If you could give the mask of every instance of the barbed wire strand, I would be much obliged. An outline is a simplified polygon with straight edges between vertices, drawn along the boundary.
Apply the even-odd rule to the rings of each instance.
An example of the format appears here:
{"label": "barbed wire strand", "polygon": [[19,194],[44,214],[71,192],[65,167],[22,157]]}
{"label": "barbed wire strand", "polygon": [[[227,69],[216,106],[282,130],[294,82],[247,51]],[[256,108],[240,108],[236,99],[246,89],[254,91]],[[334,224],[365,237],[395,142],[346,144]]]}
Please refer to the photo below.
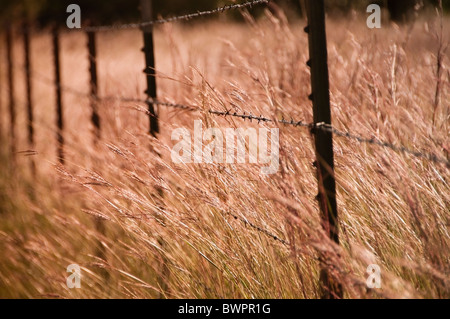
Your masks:
{"label": "barbed wire strand", "polygon": [[242,3],[226,5],[212,10],[200,11],[193,13],[177,16],[149,21],[145,22],[116,25],[96,26],[92,26],[86,27],[79,29],[71,29],[75,31],[95,32],[99,32],[116,30],[131,29],[141,28],[154,25],[161,24],[169,23],[179,21],[185,21],[200,17],[221,13],[232,10],[236,10],[246,8],[250,8],[257,5],[267,4],[272,0],[253,0]]}
{"label": "barbed wire strand", "polygon": [[236,215],[229,211],[225,213],[228,214],[236,220],[237,220],[241,221],[244,225],[249,226],[259,232],[267,236],[272,239],[281,243],[288,246],[289,242],[275,235],[269,231],[258,226],[250,222],[246,219],[242,217]]}
{"label": "barbed wire strand", "polygon": [[[287,120],[283,118],[279,120],[274,120],[261,115],[257,116],[250,113],[248,114],[244,113],[240,114],[236,112],[228,111],[207,110],[207,112],[211,114],[226,117],[227,116],[240,118],[244,120],[256,121],[258,124],[263,123],[276,123],[298,127],[309,128],[313,134],[316,130],[320,130],[332,133],[338,137],[356,140],[357,142],[367,144],[388,148],[396,152],[408,154],[418,158],[422,158],[431,162],[444,164],[450,169],[450,161],[444,158],[439,157],[434,154],[412,150],[404,146],[400,146],[373,138],[369,138],[338,130],[331,125],[323,123],[308,123],[301,121],[292,120]],[[162,102],[154,100],[150,100],[150,102],[164,106],[179,108],[186,110],[205,111],[203,109],[185,105]]]}
{"label": "barbed wire strand", "polygon": [[329,132],[337,136],[352,139],[358,141],[359,143],[363,143],[368,144],[389,148],[397,152],[408,154],[418,158],[422,158],[435,163],[439,163],[444,164],[450,169],[450,161],[444,158],[441,158],[434,154],[417,151],[411,150],[404,146],[399,146],[386,142],[378,140],[374,138],[368,138],[356,135],[349,132],[344,132],[336,129],[328,124],[323,123],[319,123],[315,125],[318,128]]}
{"label": "barbed wire strand", "polygon": [[263,123],[276,123],[298,127],[309,128],[313,133],[317,130],[325,131],[333,134],[338,137],[356,140],[356,141],[360,143],[374,145],[390,149],[396,152],[408,154],[418,158],[422,158],[435,163],[445,164],[450,169],[450,161],[444,158],[439,157],[434,154],[412,150],[404,146],[400,146],[373,138],[369,138],[338,130],[331,125],[323,123],[308,123],[301,121],[281,119],[279,120],[274,120],[261,115],[257,116],[250,113],[248,114],[245,113],[241,114],[236,112],[228,111],[205,110],[200,108],[176,103],[161,102],[161,101],[149,99],[150,100],[141,100],[138,102],[149,102],[158,105],[181,109],[191,111],[205,111],[210,114],[227,117],[227,116],[239,118],[245,120],[256,121],[258,124]]}

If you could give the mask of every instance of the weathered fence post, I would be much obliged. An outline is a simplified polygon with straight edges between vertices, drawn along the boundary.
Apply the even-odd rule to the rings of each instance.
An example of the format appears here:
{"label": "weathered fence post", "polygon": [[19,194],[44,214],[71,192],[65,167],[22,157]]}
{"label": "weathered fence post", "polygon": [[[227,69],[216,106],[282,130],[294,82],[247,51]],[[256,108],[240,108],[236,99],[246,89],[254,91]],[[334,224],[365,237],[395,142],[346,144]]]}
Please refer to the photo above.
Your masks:
{"label": "weathered fence post", "polygon": [[94,144],[96,144],[100,138],[101,129],[100,128],[100,119],[98,111],[98,89],[97,66],[96,43],[96,36],[95,32],[87,32],[88,40],[89,61],[90,83],[90,102],[92,111],[91,120],[94,127]]}
{"label": "weathered fence post", "polygon": [[7,60],[8,87],[9,89],[9,104],[10,126],[10,145],[11,157],[14,162],[16,150],[15,129],[16,115],[15,111],[14,88],[14,80],[13,67],[12,52],[13,48],[12,37],[12,31],[10,26],[8,26],[6,32],[6,38]]}
{"label": "weathered fence post", "polygon": [[[149,114],[150,126],[149,131],[152,135],[156,137],[156,134],[159,133],[159,128],[158,117],[155,111],[155,107],[151,100],[156,99],[157,95],[156,83],[155,60],[154,55],[153,34],[152,25],[148,25],[143,27],[142,28],[144,40],[144,46],[143,51],[145,55],[146,65],[144,72],[146,74],[147,82],[147,89],[145,92],[149,100],[147,102]],[[141,12],[143,22],[147,22],[153,20],[152,0],[140,0]]]}
{"label": "weathered fence post", "polygon": [[[101,136],[101,128],[100,117],[98,111],[98,105],[99,101],[98,90],[97,61],[96,33],[93,31],[87,31],[89,62],[90,84],[90,93],[91,117],[91,121],[94,128],[94,145],[97,146]],[[98,258],[107,262],[106,250],[101,241],[100,238],[97,243],[96,254]],[[95,226],[97,231],[103,236],[105,235],[106,231],[105,227],[106,227],[104,220],[97,217],[95,219]],[[106,282],[109,278],[109,271],[105,268],[101,268],[100,273]]]}
{"label": "weathered fence post", "polygon": [[[313,103],[313,120],[315,125],[320,123],[331,124],[331,118],[327,53],[324,0],[306,0],[308,26],[304,29],[308,34],[310,59],[307,64],[311,67],[311,80],[312,94],[310,97]],[[323,222],[323,226],[328,235],[335,243],[339,244],[338,229],[338,216],[336,198],[336,189],[334,173],[334,162],[332,133],[315,126],[313,129],[315,139],[316,161],[319,194],[318,197]],[[342,287],[330,274],[327,267],[322,264],[321,277],[323,293],[322,298],[342,298]]]}
{"label": "weathered fence post", "polygon": [[58,28],[55,26],[52,33],[53,47],[54,68],[55,74],[56,103],[57,119],[57,151],[59,162],[63,165],[65,161],[64,156],[64,142],[63,131],[64,127],[63,118],[62,95],[61,79],[60,66],[60,52],[59,37]]}
{"label": "weathered fence post", "polygon": [[[2,69],[2,65],[0,62],[0,142],[3,142],[3,113],[4,115],[3,108],[3,102],[2,97],[3,99],[3,92],[2,90],[3,86]],[[4,36],[2,35],[4,34],[0,33],[0,37]],[[0,54],[2,52],[1,48],[0,50]],[[0,44],[1,42],[2,38],[1,40],[0,38]]]}
{"label": "weathered fence post", "polygon": [[[29,26],[28,23],[24,23],[23,28],[24,53],[25,65],[26,96],[27,114],[27,124],[28,142],[31,149],[34,147],[34,137],[33,116],[32,97],[31,74],[30,46]],[[35,164],[33,158],[31,158],[30,162],[32,174],[35,175]]]}
{"label": "weathered fence post", "polygon": [[[158,116],[155,111],[155,105],[151,102],[157,98],[155,62],[153,36],[153,25],[143,26],[142,28],[144,40],[144,46],[143,51],[145,55],[146,66],[144,70],[147,80],[147,89],[146,91],[150,125],[149,131],[152,136],[156,137],[159,132],[159,127]],[[161,288],[160,298],[165,298],[168,288],[167,278],[169,275],[169,269],[167,265],[168,263],[166,258],[163,253],[161,256],[162,262],[162,274],[158,279],[159,285]],[[142,22],[149,22],[154,18],[153,11],[152,0],[140,0],[140,5],[142,20]],[[158,201],[158,207],[163,207],[163,203],[160,199],[162,199],[164,195],[162,188],[158,186],[155,186],[159,197]],[[158,236],[158,242],[163,251],[166,244],[164,238]],[[163,169],[157,165],[158,172]],[[160,156],[156,151],[155,153]]]}

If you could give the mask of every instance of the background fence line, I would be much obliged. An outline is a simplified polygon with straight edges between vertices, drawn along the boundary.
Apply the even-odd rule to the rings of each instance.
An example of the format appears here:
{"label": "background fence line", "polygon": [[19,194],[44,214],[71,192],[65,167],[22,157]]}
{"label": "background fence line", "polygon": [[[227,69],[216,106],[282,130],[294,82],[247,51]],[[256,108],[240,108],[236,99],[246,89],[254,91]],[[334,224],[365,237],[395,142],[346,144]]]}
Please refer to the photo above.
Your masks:
{"label": "background fence line", "polygon": [[[190,112],[206,112],[213,115],[238,118],[252,122],[261,123],[269,123],[280,124],[286,126],[300,127],[309,129],[311,131],[321,130],[333,133],[336,137],[350,139],[362,144],[367,144],[390,149],[398,153],[402,153],[437,164],[442,164],[450,169],[450,160],[440,157],[435,154],[422,151],[413,150],[403,145],[398,145],[374,138],[370,138],[352,133],[352,132],[340,130],[329,124],[308,122],[291,118],[287,119],[283,117],[279,120],[262,115],[255,115],[250,112],[237,113],[231,110],[221,111],[210,109],[205,109],[198,106],[164,101],[157,99],[151,99],[151,102],[155,105],[182,110]],[[113,101],[127,103],[139,103],[146,104],[148,99],[108,95],[102,96],[97,95],[95,98],[98,102]],[[59,88],[69,94],[75,95],[81,98],[91,99],[93,94],[82,92],[66,85],[58,84]],[[53,86],[55,85],[54,80],[42,74],[31,70],[31,76],[42,83]],[[148,110],[139,109],[140,112],[145,111],[148,116]],[[19,67],[15,66],[16,70]]]}
{"label": "background fence line", "polygon": [[[87,34],[90,81],[90,93],[86,94],[68,86],[62,85],[61,78],[59,31],[55,26],[52,31],[52,37],[54,68],[54,79],[49,79],[32,71],[30,59],[30,42],[28,25],[23,29],[25,64],[28,124],[27,122],[28,141],[30,148],[34,147],[32,92],[32,77],[50,84],[55,87],[56,103],[57,150],[59,163],[64,164],[64,122],[62,98],[63,92],[71,93],[90,100],[91,120],[94,130],[94,144],[99,143],[101,136],[101,120],[98,107],[99,101],[115,101],[127,103],[140,103],[148,105],[145,111],[149,118],[149,133],[155,137],[160,131],[158,115],[155,111],[155,105],[193,112],[206,112],[212,115],[238,118],[259,124],[274,124],[304,128],[309,130],[315,141],[316,162],[319,196],[319,205],[322,215],[324,229],[335,243],[339,244],[337,206],[336,202],[333,145],[333,136],[350,139],[362,144],[367,144],[385,148],[445,166],[450,169],[450,160],[425,152],[412,150],[404,146],[339,130],[332,125],[329,98],[327,55],[325,32],[324,0],[307,0],[308,26],[304,29],[308,33],[310,58],[307,64],[311,69],[311,79],[312,93],[309,98],[313,103],[313,122],[309,123],[302,121],[272,118],[245,112],[239,113],[229,110],[222,111],[202,108],[197,106],[162,101],[157,98],[156,72],[152,29],[153,25],[179,21],[185,21],[195,18],[229,11],[235,9],[249,8],[256,5],[269,4],[270,0],[256,0],[222,7],[210,10],[163,19],[153,20],[151,0],[141,0],[142,23],[88,27],[80,29]],[[143,71],[147,79],[146,99],[115,96],[99,96],[98,88],[96,32],[121,30],[131,28],[142,28],[144,44],[143,50],[147,67]],[[15,147],[15,127],[16,117],[14,95],[14,82],[12,52],[12,31],[9,27],[6,34],[9,98],[11,153],[13,157],[17,153]],[[329,274],[321,274],[322,286],[327,291],[322,295],[327,298],[342,298],[343,293],[339,283],[335,284]],[[284,245],[290,245],[287,241],[235,214],[227,212],[233,218]],[[326,267],[321,269],[327,271]]]}
{"label": "background fence line", "polygon": [[[352,139],[362,144],[367,144],[390,149],[398,153],[402,153],[438,164],[443,164],[450,169],[450,161],[447,159],[428,152],[412,150],[402,145],[397,145],[374,138],[370,138],[352,133],[348,131],[344,131],[337,129],[331,125],[323,123],[319,123],[307,122],[290,118],[273,119],[262,115],[255,115],[250,112],[237,113],[231,110],[223,111],[202,108],[197,106],[163,101],[156,99],[151,99],[151,102],[155,105],[182,110],[190,112],[206,112],[213,115],[238,118],[252,122],[259,123],[269,123],[280,124],[286,126],[300,127],[309,129],[311,131],[321,130],[330,132],[340,138]],[[97,96],[94,97],[98,102],[113,101],[127,103],[138,103],[147,104],[147,99],[118,96]],[[73,88],[59,84],[61,90],[79,97],[89,99],[93,97],[91,93],[85,93]],[[53,80],[38,73],[31,71],[32,77],[48,85],[55,85]],[[145,111],[147,115],[149,114],[147,110],[140,109],[139,111]]]}

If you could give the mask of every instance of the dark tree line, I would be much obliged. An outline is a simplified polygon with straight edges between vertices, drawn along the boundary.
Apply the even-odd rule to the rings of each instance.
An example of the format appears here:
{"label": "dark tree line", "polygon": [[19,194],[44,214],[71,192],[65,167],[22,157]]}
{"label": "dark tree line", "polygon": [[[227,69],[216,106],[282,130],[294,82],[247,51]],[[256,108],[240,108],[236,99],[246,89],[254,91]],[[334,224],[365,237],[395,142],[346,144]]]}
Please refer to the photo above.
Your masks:
{"label": "dark tree line", "polygon": [[387,3],[387,7],[390,14],[391,19],[395,21],[401,21],[408,20],[412,13],[414,9],[414,6],[418,4],[418,0],[388,0]]}
{"label": "dark tree line", "polygon": [[[63,24],[67,17],[66,9],[69,4],[75,3],[81,6],[83,22],[94,24],[108,24],[116,22],[122,23],[139,20],[140,16],[138,9],[139,0],[22,0],[0,0],[0,26],[12,23],[17,23],[23,20],[30,20],[41,26],[46,26],[57,23]],[[391,19],[399,22],[407,20],[416,5],[422,3],[436,6],[440,0],[324,0],[328,11],[345,13],[352,9],[362,9],[370,3],[377,3],[388,9]],[[199,10],[208,10],[226,4],[247,1],[243,0],[234,1],[230,0],[153,0],[154,11],[163,16],[168,16],[186,13]],[[285,9],[287,13],[301,15],[302,8],[301,0],[271,0]],[[450,8],[450,0],[442,0],[444,8],[447,12]],[[230,15],[238,18],[239,14],[231,14]],[[257,8],[254,12],[258,13],[262,10]]]}

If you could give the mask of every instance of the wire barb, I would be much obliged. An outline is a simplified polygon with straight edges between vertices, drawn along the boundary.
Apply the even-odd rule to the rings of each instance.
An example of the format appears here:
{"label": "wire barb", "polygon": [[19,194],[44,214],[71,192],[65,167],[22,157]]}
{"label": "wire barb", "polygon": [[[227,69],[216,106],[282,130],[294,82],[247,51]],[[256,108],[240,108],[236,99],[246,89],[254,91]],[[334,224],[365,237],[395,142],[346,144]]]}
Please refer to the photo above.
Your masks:
{"label": "wire barb", "polygon": [[236,215],[230,212],[226,212],[235,219],[241,221],[244,225],[249,226],[259,232],[274,240],[279,242],[287,246],[289,245],[289,242],[275,235],[267,230],[260,227],[250,222],[246,219],[242,217]]}

